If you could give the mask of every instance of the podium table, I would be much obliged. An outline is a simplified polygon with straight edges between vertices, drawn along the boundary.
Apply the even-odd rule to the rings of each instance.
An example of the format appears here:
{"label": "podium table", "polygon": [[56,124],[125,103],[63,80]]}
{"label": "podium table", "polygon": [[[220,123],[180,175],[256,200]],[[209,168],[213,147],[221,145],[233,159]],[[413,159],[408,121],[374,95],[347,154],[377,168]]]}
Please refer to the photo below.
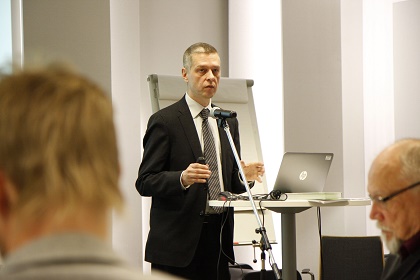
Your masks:
{"label": "podium table", "polygon": [[[284,280],[296,280],[297,278],[296,272],[297,268],[296,259],[296,225],[295,214],[306,210],[313,207],[349,206],[364,206],[372,204],[369,198],[356,199],[321,200],[288,200],[284,201],[268,200],[261,201],[257,200],[254,201],[257,208],[262,207],[281,214],[281,231],[282,235],[281,239],[282,249],[282,276]],[[213,200],[208,202],[210,206],[244,208],[251,208],[251,202],[246,200],[226,201],[219,201]]]}

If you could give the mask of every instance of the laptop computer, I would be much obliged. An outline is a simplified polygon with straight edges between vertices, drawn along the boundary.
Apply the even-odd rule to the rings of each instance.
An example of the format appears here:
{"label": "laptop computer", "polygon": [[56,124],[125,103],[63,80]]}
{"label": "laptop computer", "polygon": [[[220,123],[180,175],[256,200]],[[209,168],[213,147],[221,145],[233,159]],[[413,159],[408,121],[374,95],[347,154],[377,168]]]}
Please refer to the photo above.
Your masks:
{"label": "laptop computer", "polygon": [[294,193],[317,192],[322,192],[325,185],[326,180],[333,158],[333,153],[304,153],[286,152],[283,156],[281,164],[273,190],[278,190],[284,193]]}

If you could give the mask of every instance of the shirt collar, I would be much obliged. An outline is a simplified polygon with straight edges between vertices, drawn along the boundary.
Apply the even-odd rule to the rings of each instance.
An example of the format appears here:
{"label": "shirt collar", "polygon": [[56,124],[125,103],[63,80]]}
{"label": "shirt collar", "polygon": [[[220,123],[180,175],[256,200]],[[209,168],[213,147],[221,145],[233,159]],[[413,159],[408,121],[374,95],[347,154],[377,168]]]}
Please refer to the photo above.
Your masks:
{"label": "shirt collar", "polygon": [[420,248],[420,230],[419,232],[409,239],[403,242],[403,243],[400,249],[400,254],[403,259],[404,259],[410,255],[411,254],[412,254]]}
{"label": "shirt collar", "polygon": [[186,93],[185,96],[186,102],[194,119],[198,117],[203,108],[207,108],[210,110],[212,106],[211,105],[211,99],[208,106],[204,107],[200,104],[194,100]]}

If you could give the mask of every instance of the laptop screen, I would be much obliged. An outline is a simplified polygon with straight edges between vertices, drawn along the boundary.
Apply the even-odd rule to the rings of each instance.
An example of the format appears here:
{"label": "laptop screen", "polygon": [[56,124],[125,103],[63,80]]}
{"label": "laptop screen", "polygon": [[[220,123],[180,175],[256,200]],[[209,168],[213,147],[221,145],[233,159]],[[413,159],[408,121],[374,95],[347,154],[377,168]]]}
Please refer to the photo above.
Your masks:
{"label": "laptop screen", "polygon": [[283,156],[281,164],[273,190],[278,190],[284,193],[320,192],[323,191],[328,173],[333,159],[333,153],[304,153],[286,152]]}

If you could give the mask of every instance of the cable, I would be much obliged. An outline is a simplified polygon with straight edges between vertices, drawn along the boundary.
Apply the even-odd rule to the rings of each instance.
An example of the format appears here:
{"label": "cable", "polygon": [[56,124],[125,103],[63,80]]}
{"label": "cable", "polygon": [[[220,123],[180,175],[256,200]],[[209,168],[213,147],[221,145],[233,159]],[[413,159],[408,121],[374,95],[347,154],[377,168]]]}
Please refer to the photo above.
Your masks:
{"label": "cable", "polygon": [[[221,259],[221,254],[223,254],[228,260],[230,262],[237,265],[241,269],[241,273],[243,276],[243,270],[239,263],[238,263],[230,258],[224,251],[223,248],[222,235],[223,237],[223,229],[227,221],[229,213],[231,208],[231,204],[232,200],[228,200],[224,202],[223,207],[223,208],[228,208],[226,212],[222,212],[221,229],[219,235],[219,247],[220,247],[219,251],[219,255],[217,265],[217,277],[219,277],[219,266]],[[228,202],[228,206],[226,207],[226,205]]]}
{"label": "cable", "polygon": [[260,200],[259,203],[259,207],[261,211],[262,219],[262,224],[264,228],[265,225],[265,218],[264,211],[262,207],[262,200]]}
{"label": "cable", "polygon": [[[219,278],[219,266],[221,259],[221,253],[228,259],[228,261],[238,266],[241,270],[241,275],[243,275],[243,269],[241,265],[232,259],[224,252],[222,244],[223,244],[222,239],[222,235],[223,229],[227,221],[231,206],[231,202],[234,200],[249,200],[250,197],[236,194],[235,196],[232,196],[228,199],[224,201],[223,208],[227,207],[227,211],[223,213],[221,224],[221,229],[219,235],[219,245],[220,247],[218,260],[217,265],[217,274]],[[259,200],[258,206],[261,212],[262,220],[262,226],[265,227],[265,215],[264,210],[262,206],[262,202],[268,200],[272,200],[274,199],[280,201],[285,201],[288,197],[286,193],[281,193],[279,192],[275,198],[269,194],[256,194],[252,195],[253,199]],[[268,258],[269,265],[272,266],[271,260],[272,259]],[[261,240],[259,241],[261,250],[263,249],[262,247]]]}
{"label": "cable", "polygon": [[320,275],[322,275],[323,267],[323,258],[322,241],[322,229],[321,212],[319,205],[317,208],[317,212],[318,230],[319,239],[320,249],[320,264],[321,271]]}

